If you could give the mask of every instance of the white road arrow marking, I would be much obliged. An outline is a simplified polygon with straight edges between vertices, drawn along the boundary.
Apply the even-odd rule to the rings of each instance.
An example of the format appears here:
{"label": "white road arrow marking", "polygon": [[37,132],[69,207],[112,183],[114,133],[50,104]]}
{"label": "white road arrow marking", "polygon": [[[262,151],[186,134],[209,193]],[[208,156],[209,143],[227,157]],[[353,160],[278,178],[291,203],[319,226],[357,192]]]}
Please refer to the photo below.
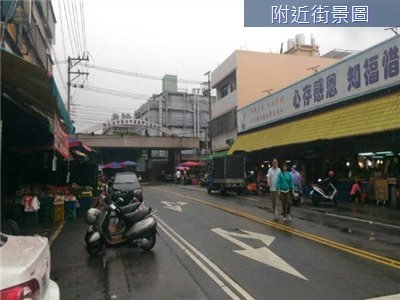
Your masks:
{"label": "white road arrow marking", "polygon": [[161,204],[162,202],[165,206],[163,207],[169,209],[179,212],[182,212],[182,206],[187,204],[189,204],[185,202],[181,202],[179,201],[175,202],[161,201]]}
{"label": "white road arrow marking", "polygon": [[212,231],[235,244],[244,250],[234,250],[234,252],[275,268],[300,278],[308,281],[309,280],[282,259],[266,247],[254,248],[239,240],[234,237],[238,237],[248,239],[253,239],[262,241],[265,245],[270,246],[273,241],[275,237],[269,235],[261,234],[249,231],[240,230],[245,233],[232,232],[226,231],[220,228],[216,228],[211,230]]}
{"label": "white road arrow marking", "polygon": [[400,294],[394,294],[396,295],[381,296],[383,297],[372,298],[366,299],[369,300],[399,300],[400,298]]}

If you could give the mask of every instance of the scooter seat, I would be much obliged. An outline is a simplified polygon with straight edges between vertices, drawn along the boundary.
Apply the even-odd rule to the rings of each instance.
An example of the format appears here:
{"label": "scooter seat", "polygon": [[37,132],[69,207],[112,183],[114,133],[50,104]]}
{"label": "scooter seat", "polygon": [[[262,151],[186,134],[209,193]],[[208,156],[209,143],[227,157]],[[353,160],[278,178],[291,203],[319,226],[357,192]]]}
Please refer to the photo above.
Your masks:
{"label": "scooter seat", "polygon": [[149,208],[143,205],[141,208],[129,213],[125,214],[124,216],[124,220],[129,223],[134,223],[139,221],[143,219],[151,212],[151,208]]}
{"label": "scooter seat", "polygon": [[121,213],[125,215],[129,213],[131,213],[138,209],[141,204],[140,202],[134,202],[136,203],[129,204],[125,206],[121,207],[120,208]]}

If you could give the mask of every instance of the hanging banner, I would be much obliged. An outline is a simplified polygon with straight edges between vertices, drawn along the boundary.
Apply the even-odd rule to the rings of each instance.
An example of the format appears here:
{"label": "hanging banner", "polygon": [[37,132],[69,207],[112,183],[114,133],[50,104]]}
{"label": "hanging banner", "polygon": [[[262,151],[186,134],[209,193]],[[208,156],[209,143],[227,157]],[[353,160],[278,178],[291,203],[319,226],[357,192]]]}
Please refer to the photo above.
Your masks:
{"label": "hanging banner", "polygon": [[54,149],[60,153],[64,158],[68,159],[69,157],[69,137],[68,133],[64,131],[59,120],[57,116],[55,116],[54,119]]}
{"label": "hanging banner", "polygon": [[400,84],[400,34],[370,48],[341,60],[337,63],[320,71],[277,92],[252,103],[238,110],[238,129],[240,133],[299,115],[308,113],[312,111],[350,100],[395,86]]}

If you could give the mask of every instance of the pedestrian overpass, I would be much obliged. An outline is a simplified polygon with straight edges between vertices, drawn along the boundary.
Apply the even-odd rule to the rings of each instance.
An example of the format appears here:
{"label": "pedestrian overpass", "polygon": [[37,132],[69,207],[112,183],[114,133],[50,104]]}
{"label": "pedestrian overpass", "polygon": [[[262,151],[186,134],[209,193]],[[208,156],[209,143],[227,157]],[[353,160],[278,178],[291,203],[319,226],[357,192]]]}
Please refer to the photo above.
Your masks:
{"label": "pedestrian overpass", "polygon": [[74,136],[87,145],[94,148],[120,148],[138,149],[161,150],[169,150],[174,149],[178,150],[193,149],[198,149],[200,145],[200,139],[193,137],[181,137],[171,136],[167,137],[163,136],[126,136],[122,134],[118,135],[107,135],[85,134],[77,133]]}

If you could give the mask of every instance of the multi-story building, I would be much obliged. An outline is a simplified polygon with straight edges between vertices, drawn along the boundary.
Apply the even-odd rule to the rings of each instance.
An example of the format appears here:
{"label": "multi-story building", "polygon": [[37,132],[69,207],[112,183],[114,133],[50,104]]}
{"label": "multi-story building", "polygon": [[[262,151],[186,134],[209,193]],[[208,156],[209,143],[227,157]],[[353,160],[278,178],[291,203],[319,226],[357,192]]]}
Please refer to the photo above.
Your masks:
{"label": "multi-story building", "polygon": [[[223,151],[229,149],[237,137],[237,110],[269,94],[274,93],[283,88],[311,74],[335,63],[338,59],[324,58],[319,57],[319,51],[316,45],[307,48],[306,46],[298,47],[295,41],[292,47],[297,47],[292,54],[281,54],[236,50],[221,64],[211,73],[211,86],[216,89],[216,93],[217,97],[216,102],[212,104],[210,127],[210,133],[213,151]],[[318,55],[312,53],[318,50]]]}
{"label": "multi-story building", "polygon": [[[177,91],[177,77],[172,75],[165,75],[163,79],[163,89],[161,94],[154,95],[135,112],[134,118],[149,122],[149,124],[158,124],[160,128],[155,128],[151,126],[140,127],[138,132],[143,135],[155,136],[164,134],[161,128],[169,130],[171,134],[182,137],[198,137],[201,142],[201,153],[205,154],[207,148],[206,144],[208,137],[209,105],[208,98],[200,93],[200,89],[193,89],[191,93]],[[188,150],[184,153],[188,154]]]}
{"label": "multi-story building", "polygon": [[51,71],[53,66],[53,60],[49,50],[55,42],[55,27],[56,21],[51,0],[46,0],[38,1],[28,0],[20,1],[15,0],[11,1],[1,1],[1,21],[5,24],[1,28],[1,47],[12,52],[30,62]]}

